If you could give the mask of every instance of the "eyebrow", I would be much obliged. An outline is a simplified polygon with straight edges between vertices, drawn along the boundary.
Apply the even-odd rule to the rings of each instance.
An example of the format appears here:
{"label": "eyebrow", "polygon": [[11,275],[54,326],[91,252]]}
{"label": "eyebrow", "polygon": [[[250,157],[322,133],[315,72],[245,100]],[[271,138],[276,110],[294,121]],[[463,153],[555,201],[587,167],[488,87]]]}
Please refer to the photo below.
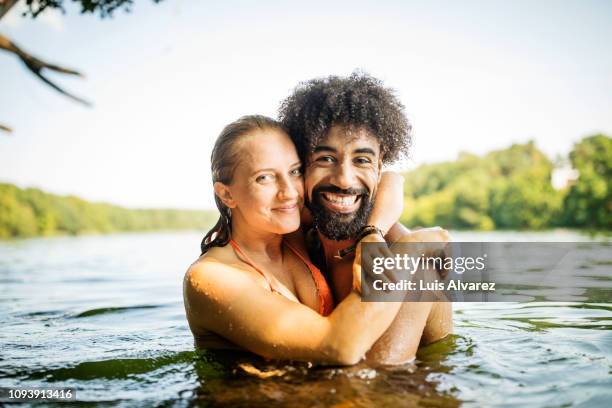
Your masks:
{"label": "eyebrow", "polygon": [[[334,148],[330,146],[325,145],[315,146],[313,153],[324,152],[330,152],[337,153],[337,149]],[[364,148],[358,148],[353,151],[353,154],[366,154],[374,156],[376,156],[376,154],[374,150],[370,148],[366,147],[362,147]]]}
{"label": "eyebrow", "polygon": [[337,152],[337,149],[334,148],[330,146],[324,145],[318,145],[320,146],[316,146],[313,151],[314,153],[327,151],[328,152]]}
{"label": "eyebrow", "polygon": [[[262,169],[259,169],[251,173],[254,175],[261,172],[268,171],[269,171],[273,172],[277,170],[273,168],[266,168]],[[297,166],[301,166],[301,161],[297,161],[289,167],[293,168]]]}
{"label": "eyebrow", "polygon": [[358,148],[353,151],[353,153],[364,154],[368,154],[374,156],[376,155],[373,149],[369,148]]}

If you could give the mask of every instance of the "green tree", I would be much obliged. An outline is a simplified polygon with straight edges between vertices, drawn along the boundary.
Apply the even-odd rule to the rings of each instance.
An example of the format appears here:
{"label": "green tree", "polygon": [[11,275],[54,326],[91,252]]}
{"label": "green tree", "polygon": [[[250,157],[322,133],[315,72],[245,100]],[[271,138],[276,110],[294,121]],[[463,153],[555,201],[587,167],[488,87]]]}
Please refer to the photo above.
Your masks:
{"label": "green tree", "polygon": [[564,201],[565,219],[566,223],[571,226],[601,229],[612,229],[612,138],[600,134],[585,138],[575,145],[570,155],[572,166],[580,173],[576,182],[570,189]]}
{"label": "green tree", "polygon": [[548,227],[559,216],[562,205],[562,196],[560,192],[554,190],[551,183],[551,175],[553,168],[552,162],[531,142],[524,145],[515,145],[508,149],[490,154],[489,158],[498,163],[500,176],[491,188],[491,205],[490,214],[496,226],[501,228],[540,229]]}
{"label": "green tree", "polygon": [[37,231],[36,219],[32,210],[26,205],[19,202],[18,197],[18,189],[8,185],[0,185],[0,238],[19,237],[31,236],[36,235]]}
{"label": "green tree", "polygon": [[400,221],[410,226],[423,226],[440,225],[448,228],[489,230],[496,228],[538,229],[549,227],[561,211],[562,193],[554,190],[551,183],[552,162],[536,148],[533,141],[490,153],[482,157],[462,152],[456,161],[421,166],[405,175],[405,212]]}
{"label": "green tree", "polygon": [[22,189],[10,184],[0,184],[0,238],[21,237],[39,235],[97,233],[104,233],[116,231],[137,231],[171,229],[205,229],[211,226],[217,218],[216,211],[196,211],[165,209],[128,209],[103,203],[91,203],[74,196],[64,197],[46,193],[37,189]]}

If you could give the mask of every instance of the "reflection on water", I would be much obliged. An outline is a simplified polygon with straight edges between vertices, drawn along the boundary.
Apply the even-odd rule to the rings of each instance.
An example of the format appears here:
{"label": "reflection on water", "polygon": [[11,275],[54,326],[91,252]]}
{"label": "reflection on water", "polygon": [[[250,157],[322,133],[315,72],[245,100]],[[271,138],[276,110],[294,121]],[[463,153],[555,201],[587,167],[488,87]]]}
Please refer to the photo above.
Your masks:
{"label": "reflection on water", "polygon": [[[0,243],[0,386],[76,386],[78,399],[103,405],[226,406],[264,406],[277,405],[357,407],[362,406],[562,406],[566,405],[605,406],[612,396],[612,303],[601,303],[596,277],[583,273],[588,303],[535,302],[523,303],[467,303],[455,305],[455,335],[420,350],[415,364],[396,367],[368,367],[364,365],[343,368],[268,362],[243,353],[196,352],[184,317],[181,289],[182,273],[198,254],[200,233],[163,233],[24,240]],[[554,241],[549,234],[469,233],[457,235],[461,240],[534,241]],[[568,233],[558,240],[575,241],[589,239]],[[607,265],[584,265],[586,271]],[[266,372],[270,378],[259,378]]]}
{"label": "reflection on water", "polygon": [[[430,406],[457,406],[461,403],[449,392],[439,390],[440,381],[430,377],[433,372],[440,373],[449,372],[451,368],[443,364],[446,355],[464,348],[463,339],[453,336],[423,351],[422,358],[418,363],[395,367],[369,367],[363,364],[345,368],[312,366],[306,363],[281,364],[268,363],[245,356],[241,358],[223,356],[221,366],[235,368],[230,372],[220,376],[218,371],[213,373],[208,368],[208,363],[218,358],[217,354],[207,353],[206,368],[203,372],[198,371],[198,385],[192,393],[196,400],[218,406],[266,406],[290,402],[299,406],[398,406],[420,404]],[[240,363],[245,361],[254,366],[263,373],[275,372],[276,376],[263,379],[242,369]]]}

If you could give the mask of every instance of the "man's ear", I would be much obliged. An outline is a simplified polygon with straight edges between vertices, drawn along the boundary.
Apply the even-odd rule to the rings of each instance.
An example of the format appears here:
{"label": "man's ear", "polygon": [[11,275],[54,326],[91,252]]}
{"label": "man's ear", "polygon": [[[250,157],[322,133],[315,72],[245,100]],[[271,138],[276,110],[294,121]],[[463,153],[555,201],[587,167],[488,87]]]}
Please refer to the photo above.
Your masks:
{"label": "man's ear", "polygon": [[377,183],[380,183],[382,175],[382,170],[383,164],[381,159],[379,157],[378,164],[378,178]]}
{"label": "man's ear", "polygon": [[219,197],[223,204],[229,208],[232,208],[236,207],[235,201],[233,200],[231,192],[228,186],[220,182],[215,182],[213,186],[215,194]]}

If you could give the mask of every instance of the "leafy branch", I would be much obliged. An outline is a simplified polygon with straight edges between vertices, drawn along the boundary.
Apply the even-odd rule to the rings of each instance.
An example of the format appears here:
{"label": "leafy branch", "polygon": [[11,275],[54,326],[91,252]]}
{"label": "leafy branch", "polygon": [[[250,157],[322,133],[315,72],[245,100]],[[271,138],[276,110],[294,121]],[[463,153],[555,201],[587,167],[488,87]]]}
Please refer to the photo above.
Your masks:
{"label": "leafy branch", "polygon": [[[70,75],[84,78],[84,75],[77,71],[47,62],[25,51],[8,38],[0,33],[0,49],[17,56],[27,68],[33,74],[46,84],[61,94],[80,104],[87,106],[91,106],[90,102],[67,91],[53,82],[44,75],[44,70],[58,72],[62,74]],[[72,0],[72,2],[80,3],[81,7],[81,14],[96,14],[101,18],[112,17],[114,11],[121,9],[129,13],[133,4],[133,0]],[[56,9],[64,13],[66,12],[64,5],[66,0],[25,0],[28,10],[23,13],[23,17],[30,16],[35,19],[37,17],[47,9]],[[0,0],[0,20],[16,4],[18,0]],[[13,130],[6,125],[0,124],[0,131],[10,132]],[[162,0],[153,0],[154,3],[158,3]]]}

